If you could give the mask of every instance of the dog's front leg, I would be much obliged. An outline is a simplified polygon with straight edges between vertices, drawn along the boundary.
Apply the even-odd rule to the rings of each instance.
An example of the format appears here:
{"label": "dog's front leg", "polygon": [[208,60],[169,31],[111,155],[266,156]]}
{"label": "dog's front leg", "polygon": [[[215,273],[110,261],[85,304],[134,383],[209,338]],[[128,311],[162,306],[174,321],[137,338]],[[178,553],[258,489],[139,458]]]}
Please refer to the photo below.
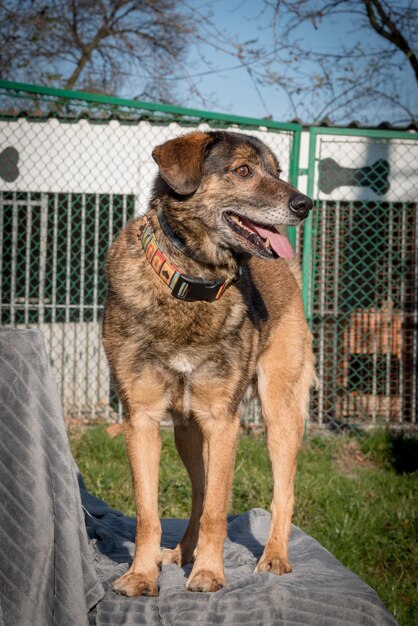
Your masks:
{"label": "dog's front leg", "polygon": [[203,511],[200,519],[199,536],[194,565],[186,586],[191,591],[201,591],[214,592],[225,586],[223,552],[226,535],[226,519],[232,484],[239,423],[238,417],[228,418],[221,422],[214,418],[210,418],[202,423],[203,435],[207,443],[208,451],[206,490]]}
{"label": "dog's front leg", "polygon": [[256,567],[255,572],[269,572],[279,575],[291,572],[292,568],[288,558],[288,546],[294,502],[294,481],[296,469],[296,460],[303,428],[303,422],[295,406],[281,406],[281,414],[274,415],[263,409],[264,420],[266,425],[267,444],[273,472],[274,490],[271,512],[270,534],[263,553]]}
{"label": "dog's front leg", "polygon": [[158,596],[157,584],[161,560],[161,526],[158,511],[158,486],[161,443],[160,434],[160,421],[165,412],[167,399],[163,385],[159,384],[158,376],[153,376],[153,385],[151,386],[149,377],[144,376],[142,380],[134,382],[122,396],[127,414],[125,425],[125,435],[126,447],[133,479],[136,509],[136,538],[134,559],[127,573],[112,583],[114,591],[129,596]]}
{"label": "dog's front leg", "polygon": [[291,336],[294,319],[287,324],[283,323],[270,347],[261,358],[258,367],[258,386],[264,420],[266,425],[268,449],[273,471],[274,489],[271,511],[272,515],[269,537],[262,555],[256,567],[256,572],[269,572],[279,575],[293,571],[288,557],[288,546],[294,502],[294,483],[298,453],[302,439],[310,387],[314,378],[313,361],[308,338],[304,344],[303,335],[301,341],[297,340],[287,353],[283,348],[283,338]]}

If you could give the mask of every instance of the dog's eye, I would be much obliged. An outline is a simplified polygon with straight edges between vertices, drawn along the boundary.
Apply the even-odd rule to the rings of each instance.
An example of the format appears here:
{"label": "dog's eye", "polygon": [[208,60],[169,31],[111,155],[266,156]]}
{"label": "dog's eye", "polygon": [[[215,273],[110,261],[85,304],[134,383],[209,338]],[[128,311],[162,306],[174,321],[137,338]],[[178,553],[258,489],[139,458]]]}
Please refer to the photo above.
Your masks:
{"label": "dog's eye", "polygon": [[280,178],[282,171],[279,167],[276,171],[277,178],[278,177]]}
{"label": "dog's eye", "polygon": [[251,176],[252,173],[250,169],[247,165],[242,165],[234,170],[235,173],[244,178],[247,177]]}

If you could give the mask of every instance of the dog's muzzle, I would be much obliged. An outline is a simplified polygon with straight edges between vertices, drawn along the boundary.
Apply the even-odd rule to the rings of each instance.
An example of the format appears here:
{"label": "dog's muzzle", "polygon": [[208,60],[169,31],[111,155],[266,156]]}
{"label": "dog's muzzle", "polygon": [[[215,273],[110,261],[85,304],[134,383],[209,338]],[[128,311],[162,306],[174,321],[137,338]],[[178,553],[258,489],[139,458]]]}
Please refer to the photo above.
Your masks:
{"label": "dog's muzzle", "polygon": [[313,207],[313,203],[311,199],[303,194],[298,193],[290,197],[288,205],[290,210],[294,215],[300,219],[304,219],[308,216],[309,212]]}

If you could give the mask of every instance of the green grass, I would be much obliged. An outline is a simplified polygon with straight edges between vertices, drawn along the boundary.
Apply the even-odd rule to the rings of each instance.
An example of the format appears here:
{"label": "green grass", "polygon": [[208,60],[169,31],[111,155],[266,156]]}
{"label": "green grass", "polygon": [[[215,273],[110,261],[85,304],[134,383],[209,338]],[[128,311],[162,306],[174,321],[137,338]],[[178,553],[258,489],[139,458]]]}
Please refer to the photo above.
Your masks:
{"label": "green grass", "polygon": [[[418,513],[417,506],[418,478],[417,463],[418,439],[400,436],[395,437],[383,432],[371,435],[353,436],[314,436],[305,443],[300,454],[296,486],[295,524],[314,537],[348,567],[374,588],[401,626],[416,626],[418,622],[418,592],[417,583],[418,561]],[[89,489],[112,506],[128,515],[134,515],[134,509],[130,474],[122,436],[110,439],[102,425],[72,434],[70,439],[73,452]],[[272,490],[272,477],[263,436],[241,436],[238,449],[231,512],[239,513],[254,507],[269,508]],[[190,489],[186,473],[175,449],[172,432],[162,431],[163,445],[161,467],[159,503],[161,517],[187,517],[190,509]]]}

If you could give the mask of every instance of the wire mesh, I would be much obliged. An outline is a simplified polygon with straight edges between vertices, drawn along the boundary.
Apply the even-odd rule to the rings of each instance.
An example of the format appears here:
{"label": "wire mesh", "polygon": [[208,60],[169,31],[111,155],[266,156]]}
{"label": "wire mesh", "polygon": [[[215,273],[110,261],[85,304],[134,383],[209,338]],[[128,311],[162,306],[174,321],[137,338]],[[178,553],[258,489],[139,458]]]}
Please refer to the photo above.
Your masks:
{"label": "wire mesh", "polygon": [[[111,384],[99,331],[106,288],[104,267],[107,249],[127,220],[145,211],[156,169],[150,154],[154,146],[187,130],[223,128],[256,135],[278,155],[285,177],[296,181],[299,164],[299,131],[284,125],[107,98],[21,87],[0,87],[0,324],[21,327],[36,326],[42,328],[67,417],[119,419],[121,410]],[[308,295],[307,310],[312,328],[320,383],[312,398],[311,423],[336,430],[354,426],[363,428],[382,424],[415,425],[417,415],[418,290],[417,133],[366,132],[311,129],[312,134],[308,186],[316,202],[313,229],[299,230],[296,239],[297,252],[312,249],[304,275]],[[260,420],[256,406],[250,408],[250,421]]]}
{"label": "wire mesh", "polygon": [[141,108],[141,104],[102,98],[97,102],[77,97],[30,92],[22,88],[0,88],[0,174],[0,324],[21,327],[38,327],[42,329],[63,402],[66,417],[119,419],[120,407],[110,381],[108,367],[101,342],[100,324],[106,289],[104,268],[107,249],[127,220],[145,211],[157,168],[151,157],[152,150],[156,145],[191,129],[225,128],[258,136],[278,155],[285,176],[289,176],[294,131],[283,128],[266,128],[261,120],[258,126],[251,122],[238,124],[235,118],[221,120],[192,111],[178,113],[153,105],[152,109]]}
{"label": "wire mesh", "polygon": [[311,272],[312,324],[320,385],[313,397],[312,409],[313,421],[323,427],[339,430],[349,427],[363,428],[387,425],[409,427],[417,423],[418,280],[418,212],[415,200],[418,192],[418,179],[413,174],[418,145],[416,141],[362,137],[349,141],[336,135],[318,141],[315,156],[317,168],[316,204]]}

